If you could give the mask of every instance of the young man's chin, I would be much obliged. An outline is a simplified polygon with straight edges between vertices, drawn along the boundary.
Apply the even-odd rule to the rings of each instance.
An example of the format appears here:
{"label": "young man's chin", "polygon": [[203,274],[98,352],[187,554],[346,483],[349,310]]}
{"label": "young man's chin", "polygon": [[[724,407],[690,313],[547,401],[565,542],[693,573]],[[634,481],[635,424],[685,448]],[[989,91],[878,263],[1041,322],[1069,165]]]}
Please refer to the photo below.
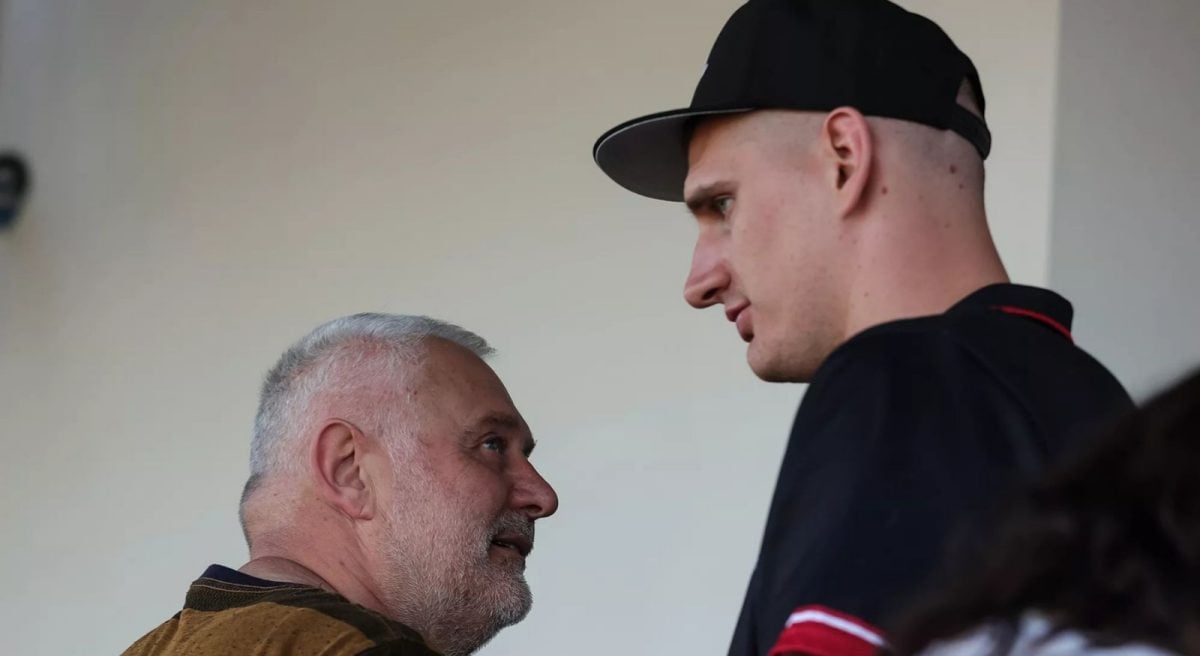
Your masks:
{"label": "young man's chin", "polygon": [[780,377],[782,373],[777,363],[761,341],[752,340],[747,347],[746,359],[753,373],[762,380],[768,382],[783,382]]}
{"label": "young man's chin", "polygon": [[773,348],[767,342],[756,336],[750,343],[747,350],[747,361],[754,374],[765,382],[780,383],[801,383],[809,381],[813,372],[788,358],[779,348]]}

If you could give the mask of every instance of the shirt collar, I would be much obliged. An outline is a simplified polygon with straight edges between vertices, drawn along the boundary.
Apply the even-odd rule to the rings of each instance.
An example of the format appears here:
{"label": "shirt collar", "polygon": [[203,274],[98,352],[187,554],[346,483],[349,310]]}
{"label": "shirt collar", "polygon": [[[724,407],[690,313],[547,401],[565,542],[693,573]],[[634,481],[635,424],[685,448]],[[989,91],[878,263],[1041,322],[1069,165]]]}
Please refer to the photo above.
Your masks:
{"label": "shirt collar", "polygon": [[1052,291],[1036,287],[1006,283],[998,283],[983,287],[964,298],[948,310],[947,314],[956,314],[969,311],[988,310],[1001,310],[1016,314],[1026,314],[1032,318],[1043,317],[1061,326],[1068,334],[1071,329],[1073,317],[1073,307],[1067,299]]}
{"label": "shirt collar", "polygon": [[[1067,299],[1050,290],[1029,286],[1006,283],[997,283],[980,288],[959,301],[940,316],[950,316],[987,313],[1003,313],[1020,316],[1036,321],[1057,332],[1073,343],[1071,324],[1073,317],[1073,307]],[[820,376],[835,356],[848,349],[849,345],[857,342],[866,336],[888,328],[894,321],[875,325],[860,332],[838,346],[823,362],[814,377]],[[910,319],[920,319],[925,317],[913,317]]]}

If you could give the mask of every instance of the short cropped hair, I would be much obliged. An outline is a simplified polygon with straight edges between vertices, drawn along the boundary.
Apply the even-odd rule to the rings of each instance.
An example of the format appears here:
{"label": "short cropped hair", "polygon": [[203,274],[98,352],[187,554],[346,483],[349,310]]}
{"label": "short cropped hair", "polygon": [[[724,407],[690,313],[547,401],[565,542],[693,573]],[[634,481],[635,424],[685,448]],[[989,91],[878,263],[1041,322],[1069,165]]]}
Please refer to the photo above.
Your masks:
{"label": "short cropped hair", "polygon": [[346,358],[361,358],[364,347],[380,348],[393,366],[401,360],[411,362],[421,346],[434,339],[444,340],[464,348],[482,359],[494,354],[494,349],[480,336],[453,324],[424,316],[375,313],[361,313],[335,319],[319,326],[287,349],[267,374],[262,385],[250,450],[250,475],[242,495],[241,512],[244,527],[246,501],[267,475],[294,467],[290,449],[312,400],[320,393],[339,391],[332,388],[345,382],[332,374],[336,365],[345,365]]}

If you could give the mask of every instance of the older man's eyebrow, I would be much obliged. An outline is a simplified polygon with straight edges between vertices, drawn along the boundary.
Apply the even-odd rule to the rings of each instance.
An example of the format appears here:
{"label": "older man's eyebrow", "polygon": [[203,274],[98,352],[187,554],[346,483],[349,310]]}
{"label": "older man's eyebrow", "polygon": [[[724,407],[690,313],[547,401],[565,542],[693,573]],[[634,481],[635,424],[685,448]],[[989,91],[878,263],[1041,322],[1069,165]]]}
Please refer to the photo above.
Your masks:
{"label": "older man's eyebrow", "polygon": [[[505,412],[493,412],[484,416],[469,426],[463,433],[463,439],[469,440],[491,429],[500,429],[510,431],[518,431],[524,426],[520,418],[513,414]],[[522,451],[526,457],[530,456],[536,447],[536,441],[530,436],[522,445]]]}
{"label": "older man's eyebrow", "polygon": [[492,412],[480,418],[468,426],[464,431],[464,436],[473,436],[483,432],[488,429],[497,428],[511,430],[518,430],[521,426],[521,420],[515,415],[505,412]]}

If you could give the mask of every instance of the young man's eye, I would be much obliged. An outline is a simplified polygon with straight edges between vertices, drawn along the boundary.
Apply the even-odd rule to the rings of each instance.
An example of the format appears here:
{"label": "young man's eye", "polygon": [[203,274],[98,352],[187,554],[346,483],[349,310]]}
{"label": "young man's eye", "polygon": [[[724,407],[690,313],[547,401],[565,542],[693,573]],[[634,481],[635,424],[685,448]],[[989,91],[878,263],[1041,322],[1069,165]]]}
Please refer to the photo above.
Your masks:
{"label": "young man's eye", "polygon": [[727,217],[732,209],[733,200],[733,196],[722,196],[713,200],[712,203],[713,208],[721,217]]}

